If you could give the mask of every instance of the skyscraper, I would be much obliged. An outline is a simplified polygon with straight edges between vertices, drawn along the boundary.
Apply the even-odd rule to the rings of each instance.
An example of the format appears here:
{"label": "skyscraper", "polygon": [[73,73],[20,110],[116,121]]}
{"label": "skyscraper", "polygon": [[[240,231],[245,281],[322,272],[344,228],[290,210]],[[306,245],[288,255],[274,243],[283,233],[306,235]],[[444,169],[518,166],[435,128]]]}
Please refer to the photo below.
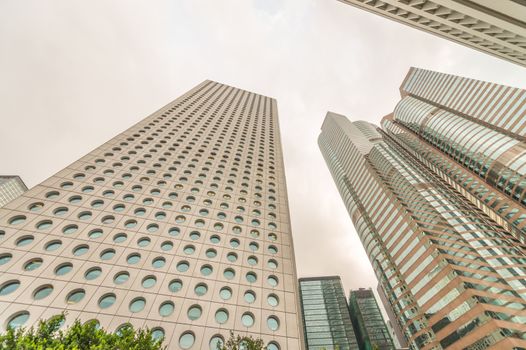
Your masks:
{"label": "skyscraper", "polygon": [[305,340],[307,350],[357,350],[358,346],[354,332],[341,280],[339,276],[324,276],[322,277],[300,278],[299,283]]}
{"label": "skyscraper", "polygon": [[[463,195],[433,167],[428,167],[398,140],[372,124],[360,121],[351,123],[346,117],[329,112],[323,124],[319,142],[320,148],[351,217],[379,281],[397,317],[397,321],[412,349],[509,349],[526,347],[526,258],[522,242]],[[426,114],[430,120],[439,111],[436,107]],[[445,128],[454,126],[449,119],[440,124]],[[458,95],[450,91],[449,96],[454,98]]]}
{"label": "skyscraper", "polygon": [[67,309],[67,325],[77,318],[83,321],[96,319],[103,328],[114,331],[124,324],[154,329],[155,337],[164,336],[169,349],[215,349],[215,344],[228,336],[230,329],[239,334],[261,337],[270,349],[302,349],[303,336],[300,324],[297,284],[276,101],[267,97],[210,81],[206,81],[46,180],[0,210],[0,229],[3,234],[0,247],[0,327],[30,325]]}
{"label": "skyscraper", "polygon": [[526,90],[415,68],[411,68],[400,88],[402,98],[393,112],[382,120],[383,129],[413,155],[460,192],[473,203],[524,243],[526,243]]}
{"label": "skyscraper", "polygon": [[25,184],[19,176],[0,176],[0,207],[4,206],[4,205],[13,200],[25,192],[27,188]]}
{"label": "skyscraper", "polygon": [[391,0],[338,0],[340,1],[418,29],[512,62],[526,67],[526,3],[522,0]]}
{"label": "skyscraper", "polygon": [[360,349],[367,350],[394,350],[394,345],[374,295],[371,289],[361,288],[357,290],[351,290],[349,298],[349,310],[359,345]]}

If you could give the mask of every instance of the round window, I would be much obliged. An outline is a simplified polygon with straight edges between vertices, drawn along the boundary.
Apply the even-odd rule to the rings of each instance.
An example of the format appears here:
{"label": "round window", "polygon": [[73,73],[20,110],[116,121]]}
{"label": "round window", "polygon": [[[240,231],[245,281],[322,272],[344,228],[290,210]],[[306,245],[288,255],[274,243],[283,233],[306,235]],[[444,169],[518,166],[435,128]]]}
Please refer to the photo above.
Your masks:
{"label": "round window", "polygon": [[193,333],[189,332],[184,332],[179,339],[179,346],[183,349],[189,349],[193,346],[195,341],[195,337]]}
{"label": "round window", "polygon": [[166,301],[161,304],[159,308],[159,312],[160,316],[165,317],[169,316],[170,315],[174,312],[175,307],[173,302],[169,301]]}
{"label": "round window", "polygon": [[221,298],[221,299],[225,300],[229,300],[232,296],[232,290],[228,287],[224,287],[220,290],[219,294]]}
{"label": "round window", "polygon": [[137,313],[143,310],[146,304],[146,300],[144,298],[141,297],[133,299],[129,305],[129,310],[133,313]]}
{"label": "round window", "polygon": [[193,305],[188,309],[188,313],[187,314],[189,319],[192,320],[196,320],[200,318],[202,313],[202,310],[200,306],[198,305]]}
{"label": "round window", "polygon": [[219,309],[216,313],[215,315],[215,319],[217,323],[222,324],[226,323],[228,321],[229,315],[227,310],[225,309]]}
{"label": "round window", "polygon": [[85,276],[86,279],[89,280],[93,280],[100,276],[102,272],[101,268],[97,267],[95,267],[86,271]]}
{"label": "round window", "polygon": [[254,325],[255,319],[254,321],[254,316],[250,313],[248,312],[243,314],[241,319],[242,323],[245,327],[251,327]]}
{"label": "round window", "polygon": [[66,302],[69,304],[75,304],[79,302],[83,299],[85,295],[85,291],[82,289],[78,289],[69,293],[66,299]]}
{"label": "round window", "polygon": [[9,281],[0,286],[0,296],[3,296],[11,293],[15,291],[20,286],[20,282],[17,280],[11,280],[13,281]]}
{"label": "round window", "polygon": [[175,292],[174,293],[179,291],[182,289],[183,285],[182,281],[178,279],[174,279],[176,280],[173,280],[169,283],[168,288],[171,292]]}
{"label": "round window", "polygon": [[33,294],[33,298],[36,300],[40,300],[45,298],[51,294],[53,290],[53,287],[50,285],[45,285],[38,288],[37,288]]}
{"label": "round window", "polygon": [[126,282],[128,280],[130,276],[128,272],[123,271],[118,273],[114,276],[114,283],[117,284],[122,284]]}
{"label": "round window", "polygon": [[111,306],[115,303],[116,299],[116,295],[112,293],[109,293],[100,298],[98,303],[100,308],[105,309]]}

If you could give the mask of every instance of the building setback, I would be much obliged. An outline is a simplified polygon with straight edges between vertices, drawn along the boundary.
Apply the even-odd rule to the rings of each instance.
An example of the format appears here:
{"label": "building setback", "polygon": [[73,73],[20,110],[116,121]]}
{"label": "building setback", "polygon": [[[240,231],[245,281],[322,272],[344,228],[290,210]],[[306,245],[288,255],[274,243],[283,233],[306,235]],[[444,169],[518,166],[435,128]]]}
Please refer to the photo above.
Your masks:
{"label": "building setback", "polygon": [[382,16],[452,41],[492,55],[526,67],[526,3],[522,0],[377,0],[339,0],[339,1]]}
{"label": "building setback", "polygon": [[114,331],[125,324],[153,329],[156,337],[164,337],[168,349],[214,349],[217,342],[228,337],[230,332],[262,338],[270,350],[303,348],[303,336],[300,321],[299,301],[276,101],[270,98],[211,81],[206,81],[104,144],[0,209],[0,229],[5,233],[0,242],[0,328],[34,325],[40,320],[67,310],[66,325],[78,318],[83,322],[95,319],[107,330]]}
{"label": "building setback", "polygon": [[307,350],[357,350],[358,346],[354,332],[341,280],[339,276],[322,276],[324,277],[303,278],[299,279],[299,286],[301,302],[305,340]]}
{"label": "building setback", "polygon": [[395,347],[375,298],[374,294],[371,289],[361,288],[357,290],[351,290],[349,298],[349,310],[360,349],[365,350],[394,350]]}
{"label": "building setback", "polygon": [[29,189],[27,187],[19,176],[0,176],[0,207],[15,199]]}
{"label": "building setback", "polygon": [[407,342],[399,325],[396,321],[397,318],[391,305],[388,300],[386,294],[380,284],[378,284],[377,289],[378,294],[387,313],[389,319],[387,323],[392,338],[395,343],[395,347],[403,348],[407,348],[408,346]]}
{"label": "building setback", "polygon": [[[526,347],[526,259],[524,247],[516,234],[497,223],[499,216],[489,216],[466,191],[461,192],[451,179],[413,154],[410,147],[414,139],[401,134],[399,139],[367,122],[350,122],[346,117],[329,112],[323,124],[319,142],[320,148],[358,233],[382,288],[410,347],[414,349],[508,349]],[[460,125],[460,120],[444,119],[440,124],[445,139],[456,145],[448,136]],[[427,92],[431,86],[445,82],[429,79],[412,81]],[[425,113],[425,122],[431,121],[435,115],[445,113],[436,105]],[[456,85],[451,90],[439,92],[443,98],[457,99]],[[460,140],[471,140],[484,149],[489,142],[466,137],[466,130]],[[479,109],[492,101],[488,99],[471,107]],[[518,106],[507,104],[506,114]],[[463,115],[465,120],[472,121],[474,116]],[[449,156],[433,153],[437,158]]]}

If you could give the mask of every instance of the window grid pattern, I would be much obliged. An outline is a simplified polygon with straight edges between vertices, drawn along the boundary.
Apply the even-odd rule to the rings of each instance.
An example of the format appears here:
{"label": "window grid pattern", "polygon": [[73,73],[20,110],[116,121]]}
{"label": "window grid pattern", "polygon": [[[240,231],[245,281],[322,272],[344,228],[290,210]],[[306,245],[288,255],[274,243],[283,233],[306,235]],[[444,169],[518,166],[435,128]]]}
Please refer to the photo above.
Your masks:
{"label": "window grid pattern", "polygon": [[0,210],[0,267],[0,290],[6,286],[6,296],[0,295],[0,327],[28,326],[68,309],[66,326],[76,318],[86,321],[96,319],[102,327],[114,332],[126,322],[138,327],[155,328],[155,336],[164,338],[169,348],[207,349],[228,337],[229,331],[261,337],[272,349],[302,348],[302,331],[299,325],[298,294],[276,103],[273,99],[210,81],[206,81],[27,192]]}
{"label": "window grid pattern", "polygon": [[329,113],[324,122],[319,140],[320,147],[382,287],[386,292],[390,305],[397,317],[397,322],[412,348],[444,349],[452,346],[469,349],[482,349],[495,346],[503,348],[525,346],[524,314],[526,290],[526,261],[520,242],[410,154],[394,140],[375,127],[364,128],[363,122],[350,123],[345,117]]}
{"label": "window grid pattern", "polygon": [[[442,0],[438,1],[422,0],[340,0],[340,1],[413,27],[512,62],[526,67],[526,35],[524,17],[520,15],[524,13],[524,5],[511,3],[511,1],[495,1],[495,4],[478,5],[476,1],[456,1]],[[517,11],[508,11],[504,16],[499,10],[500,6],[515,6]]]}
{"label": "window grid pattern", "polygon": [[319,278],[303,278],[299,280],[304,330],[307,347],[310,350],[319,350],[323,349],[330,350],[354,350],[358,348],[341,281],[339,277],[321,277]]}
{"label": "window grid pattern", "polygon": [[384,118],[382,124],[384,130],[399,141],[401,145],[439,173],[462,192],[474,203],[511,232],[524,243],[526,239],[526,144],[524,140],[524,131],[526,116],[526,91],[518,89],[420,69],[411,69],[404,82],[401,89],[403,97],[396,107],[394,113]]}

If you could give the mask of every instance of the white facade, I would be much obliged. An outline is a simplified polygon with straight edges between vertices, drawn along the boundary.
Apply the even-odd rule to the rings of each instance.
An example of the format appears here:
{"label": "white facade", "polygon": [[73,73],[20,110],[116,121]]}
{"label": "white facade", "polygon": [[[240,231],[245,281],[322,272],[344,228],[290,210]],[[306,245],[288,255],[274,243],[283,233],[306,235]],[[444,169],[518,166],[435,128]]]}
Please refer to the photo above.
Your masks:
{"label": "white facade", "polygon": [[273,99],[210,81],[206,81],[35,187],[0,210],[0,229],[4,234],[0,241],[0,327],[3,332],[9,324],[29,326],[43,319],[67,310],[66,325],[78,318],[82,321],[95,319],[106,329],[113,331],[126,323],[155,330],[155,336],[164,336],[169,349],[215,349],[215,341],[229,337],[229,330],[262,338],[270,349],[303,349],[299,314],[297,282],[276,103]]}

